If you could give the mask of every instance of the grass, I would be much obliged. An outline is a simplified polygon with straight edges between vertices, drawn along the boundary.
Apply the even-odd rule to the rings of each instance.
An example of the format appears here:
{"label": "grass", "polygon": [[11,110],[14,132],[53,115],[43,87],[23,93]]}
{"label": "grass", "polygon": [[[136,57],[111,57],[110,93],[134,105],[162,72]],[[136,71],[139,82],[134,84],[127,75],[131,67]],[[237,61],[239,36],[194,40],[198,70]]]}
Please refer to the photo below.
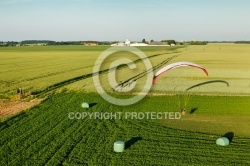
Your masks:
{"label": "grass", "polygon": [[[27,92],[34,92],[43,90],[52,85],[69,80],[70,79],[92,73],[93,66],[97,58],[104,50],[108,48],[107,46],[97,46],[93,47],[79,46],[35,46],[33,47],[6,47],[0,48],[0,93],[5,94],[15,94],[17,88],[21,87]],[[154,47],[145,49],[148,56],[155,55],[161,53],[167,53],[176,48],[169,48]],[[128,54],[121,53],[106,61],[107,65],[115,58],[116,58],[120,55],[123,56]],[[138,59],[138,57],[132,56],[131,59]]]}
{"label": "grass", "polygon": [[[30,51],[29,47],[11,48],[8,50],[1,48],[0,54],[1,64],[1,76],[0,80],[2,81],[1,86],[1,93],[13,93],[17,87],[21,87],[27,91],[35,91],[43,89],[52,84],[74,77],[88,73],[92,72],[92,65],[93,59],[97,58],[100,52],[94,50],[93,48],[92,51],[87,51],[83,49],[80,52],[80,47],[73,47],[70,46],[66,47],[31,47]],[[84,56],[84,54],[87,55],[89,56]]]}
{"label": "grass", "polygon": [[[181,67],[167,72],[162,75],[151,89],[151,93],[168,93],[185,92],[189,87],[206,82],[220,80],[228,83],[228,86],[221,83],[215,83],[207,84],[192,89],[187,92],[189,94],[194,94],[225,95],[250,95],[250,89],[249,77],[250,69],[250,46],[248,45],[218,44],[209,44],[205,46],[190,46],[176,50],[177,52],[168,53],[158,56],[150,58],[151,63],[155,66],[173,55],[177,55],[179,57],[174,58],[167,63],[171,63],[181,61],[187,61],[196,63],[206,68],[209,74],[208,78],[201,70],[187,67]],[[145,70],[145,67],[141,61],[136,64],[138,69],[132,70],[125,68],[117,71],[117,82],[122,82],[137,75]],[[91,78],[70,84],[67,88],[69,89],[90,90],[95,89]],[[103,85],[107,90],[111,88],[108,82],[108,74],[104,74],[100,77],[103,81]],[[134,90],[134,92],[141,90],[144,85],[145,77],[137,80],[137,85]],[[153,72],[159,71],[158,69]]]}
{"label": "grass", "polygon": [[185,91],[189,87],[193,85],[201,83],[207,81],[218,80],[222,80],[228,82],[229,87],[222,84],[212,84],[204,86],[201,86],[190,91],[196,93],[211,93],[215,95],[220,93],[229,94],[245,94],[250,94],[249,78],[250,68],[250,45],[242,45],[238,46],[233,44],[209,44],[205,46],[190,46],[181,50],[183,51],[182,55],[172,60],[171,62],[185,61],[189,61],[200,65],[207,69],[209,75],[207,78],[201,71],[191,68],[179,68],[170,71],[162,75],[161,79],[158,80],[156,86],[154,86],[152,90],[157,92],[162,91],[173,91],[174,88],[176,92],[177,91]]}
{"label": "grass", "polygon": [[[103,165],[169,165],[177,164],[186,165],[248,165],[250,160],[250,156],[248,152],[250,145],[249,137],[239,135],[237,130],[229,130],[236,134],[229,146],[225,147],[220,147],[215,144],[215,140],[220,136],[230,131],[222,128],[216,133],[209,133],[209,129],[201,132],[190,131],[181,129],[175,129],[164,121],[158,120],[147,120],[117,119],[95,120],[87,118],[76,120],[68,119],[68,112],[82,112],[86,111],[93,112],[136,112],[175,111],[177,107],[171,96],[149,96],[145,99],[134,106],[122,107],[112,105],[101,99],[99,95],[94,93],[63,93],[54,96],[45,101],[40,105],[3,122],[0,125],[1,142],[0,149],[1,153],[0,157],[1,165],[28,165],[32,164],[41,165]],[[235,107],[225,107],[227,104],[228,97],[211,97],[205,96],[202,98],[194,96],[190,108],[200,103],[198,111],[195,113],[202,115],[211,114],[211,115],[224,115],[226,110],[228,115],[240,115],[240,112],[249,107],[249,102],[243,105],[244,101],[249,100],[249,97],[243,97],[236,101],[232,97],[233,104],[238,103],[238,111],[235,112]],[[124,153],[117,153],[113,152],[113,143],[118,140],[124,140],[129,146]],[[97,104],[87,110],[81,108],[81,102],[95,103]],[[213,101],[213,108],[210,108],[210,102],[199,102],[203,100]],[[168,120],[172,123],[178,123],[179,120]],[[249,121],[244,125],[249,126]],[[221,116],[221,122],[225,118]],[[211,123],[206,125],[214,126]],[[245,112],[249,117],[249,112]]]}
{"label": "grass", "polygon": [[[192,89],[189,93],[197,94],[198,93],[206,93],[234,95],[245,95],[250,93],[249,79],[250,65],[250,59],[249,55],[250,49],[250,45],[216,44],[209,44],[205,46],[171,47],[138,47],[149,57],[153,66],[157,65],[168,58],[174,55],[179,56],[167,62],[170,63],[180,61],[188,61],[196,63],[206,68],[210,75],[207,77],[201,72],[192,68],[183,67],[172,70],[164,74],[157,80],[157,84],[153,86],[151,91],[157,93],[173,92],[178,91],[183,91],[192,86],[206,81],[221,80],[228,82],[229,87],[218,84],[212,84]],[[0,93],[12,95],[15,94],[17,88],[22,87],[25,91],[29,93],[42,91],[48,87],[63,82],[79,77],[92,73],[93,65],[98,56],[109,47],[105,46],[88,47],[84,46],[35,46],[33,47],[14,47],[0,48]],[[137,69],[131,70],[126,67],[117,71],[117,81],[122,82],[130,78],[143,72],[146,68],[141,61],[136,61]],[[71,81],[67,88],[71,89],[75,89],[95,91],[92,80],[86,78],[81,81]],[[103,70],[107,69],[113,60],[123,57],[129,58],[134,61],[139,58],[127,53],[119,53],[111,56],[102,67]],[[144,78],[137,80],[138,84],[135,91],[139,91],[142,87],[145,80]],[[109,84],[106,84],[107,80],[107,74],[102,74],[105,89],[110,89]]]}

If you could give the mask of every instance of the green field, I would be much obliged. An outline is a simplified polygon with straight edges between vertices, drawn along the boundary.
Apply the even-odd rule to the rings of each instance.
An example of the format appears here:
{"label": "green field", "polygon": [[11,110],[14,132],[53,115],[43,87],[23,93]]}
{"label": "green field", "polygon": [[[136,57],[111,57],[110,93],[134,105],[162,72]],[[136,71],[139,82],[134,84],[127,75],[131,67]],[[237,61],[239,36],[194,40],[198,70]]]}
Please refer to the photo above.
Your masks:
{"label": "green field", "polygon": [[[206,68],[209,74],[208,78],[199,70],[186,67],[177,68],[163,74],[152,87],[148,95],[138,103],[130,106],[121,107],[110,104],[100,97],[93,84],[92,75],[93,66],[98,56],[109,47],[105,46],[42,46],[12,47],[0,48],[0,98],[14,98],[16,94],[16,89],[21,87],[25,92],[22,98],[27,99],[39,97],[45,99],[42,103],[30,109],[13,116],[2,118],[0,124],[0,165],[109,165],[250,165],[250,155],[250,109],[250,45],[238,44],[210,44],[198,46],[152,47],[139,47],[149,58],[156,72],[163,66],[174,62],[185,61],[196,63]],[[114,54],[106,60],[102,67],[100,76],[103,87],[113,96],[124,99],[136,94],[145,84],[145,67],[142,60],[130,53],[120,52]],[[68,118],[69,112],[86,112],[81,106],[82,102],[93,103],[88,112],[179,112],[184,106],[187,110],[187,114],[178,120],[146,120],[124,119],[98,120],[88,119],[72,120]],[[137,84],[131,93],[113,93],[108,81],[108,68],[113,61],[122,57],[128,58],[136,63],[138,69],[130,70],[127,66],[119,68],[116,72],[117,83],[121,83],[134,77],[143,75],[136,80]],[[215,144],[216,139],[228,132],[234,133],[234,137],[229,146],[221,147]],[[124,153],[113,153],[113,143],[118,140],[123,140],[129,145]],[[160,67],[161,62],[166,62]]]}
{"label": "green field", "polygon": [[65,80],[92,72],[93,62],[101,52],[108,47],[95,47],[94,49],[89,47],[69,46],[64,47],[62,46],[51,47],[47,47],[10,47],[0,49],[1,75],[0,81],[1,83],[1,94],[7,94],[5,93],[11,94],[15,93],[15,88],[21,87],[25,90],[29,92],[38,91],[44,89],[48,86]]}
{"label": "green field", "polygon": [[[0,84],[1,82],[0,93],[3,94],[16,94],[16,88],[20,87],[24,89],[25,91],[30,93],[43,90],[50,86],[70,79],[89,74],[92,74],[93,66],[97,58],[102,52],[108,48],[107,46],[88,47],[84,46],[49,46],[45,47],[14,47],[0,48],[0,63],[1,61],[0,70],[1,73],[0,78]],[[144,48],[148,56],[165,53],[168,53],[172,50],[178,48],[162,48],[157,47],[153,48]],[[107,60],[107,61],[104,65],[103,69],[107,69],[106,65],[116,58],[122,56],[127,56],[126,54],[122,53]],[[133,61],[139,58],[134,56],[130,55]],[[84,85],[82,85],[77,88],[80,88]]]}
{"label": "green field", "polygon": [[[1,165],[68,165],[174,165],[250,165],[250,156],[249,151],[250,145],[250,141],[249,137],[241,137],[238,133],[233,131],[235,135],[230,145],[226,147],[220,147],[215,144],[215,140],[220,136],[228,132],[233,132],[222,127],[218,132],[216,124],[206,123],[208,130],[203,130],[203,132],[195,132],[175,129],[161,121],[149,119],[137,120],[128,118],[101,120],[96,120],[88,118],[71,120],[67,118],[70,112],[82,112],[87,111],[79,106],[83,101],[94,104],[88,111],[93,112],[125,112],[176,111],[176,105],[171,101],[171,97],[167,96],[148,97],[135,105],[128,107],[118,107],[104,101],[99,95],[92,93],[85,94],[81,93],[67,93],[56,95],[47,100],[40,105],[30,110],[1,123],[0,152],[1,150],[0,161]],[[213,97],[205,96],[201,98],[195,96],[191,104],[195,105],[202,100],[209,101],[214,101],[214,105],[225,107],[228,99],[224,97]],[[250,105],[249,101],[244,107],[238,108],[237,112],[232,108],[219,113],[222,115],[226,114],[236,116],[241,115],[241,110],[243,115],[250,114],[246,110]],[[113,143],[118,140],[123,140],[129,145],[124,153],[117,153],[113,152]],[[203,109],[209,105],[203,103],[197,113],[202,115],[209,114],[219,114],[212,108]],[[173,124],[180,120],[167,119],[163,121],[171,121]],[[250,98],[247,97],[237,103],[242,104]],[[206,131],[210,131],[214,128],[217,133],[212,134]]]}
{"label": "green field", "polygon": [[[67,88],[73,90],[77,89],[89,91],[95,91],[92,80],[91,75],[95,61],[100,54],[109,47],[103,46],[92,47],[76,46],[49,46],[45,47],[9,47],[0,49],[0,84],[0,93],[2,96],[7,94],[12,95],[16,93],[16,88],[22,87],[28,93],[36,93],[56,84],[73,80]],[[201,92],[206,93],[234,95],[248,95],[250,91],[249,75],[250,71],[250,45],[221,44],[210,44],[206,46],[190,46],[182,48],[174,47],[139,47],[148,56],[153,66],[155,66],[173,55],[179,56],[172,59],[168,63],[180,61],[189,61],[204,66],[208,71],[210,75],[206,78],[202,72],[189,68],[178,68],[165,74],[158,80],[156,85],[151,89],[152,93],[184,91],[193,85],[212,80],[222,80],[228,83],[229,87],[219,83],[211,84],[190,90],[189,93],[193,92],[196,94]],[[122,82],[144,71],[146,67],[142,64],[142,60],[137,62],[137,69],[133,70],[129,70],[125,67],[117,72],[117,82]],[[106,70],[112,61],[120,57],[128,57],[135,61],[139,57],[125,53],[118,53],[107,60],[102,69]],[[109,84],[106,84],[107,74],[101,76],[104,83],[103,86],[110,90]],[[135,91],[141,88],[144,82],[143,78],[139,80]],[[89,76],[83,79],[81,78],[74,82],[74,79],[85,76]]]}

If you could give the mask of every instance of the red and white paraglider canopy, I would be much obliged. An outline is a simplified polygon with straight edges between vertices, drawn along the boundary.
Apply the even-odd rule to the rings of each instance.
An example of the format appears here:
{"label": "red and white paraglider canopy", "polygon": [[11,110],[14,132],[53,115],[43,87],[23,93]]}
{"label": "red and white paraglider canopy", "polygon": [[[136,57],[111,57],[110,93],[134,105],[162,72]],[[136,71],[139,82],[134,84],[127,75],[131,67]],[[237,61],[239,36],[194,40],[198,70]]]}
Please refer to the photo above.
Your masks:
{"label": "red and white paraglider canopy", "polygon": [[186,66],[198,68],[204,71],[208,77],[208,73],[204,67],[203,69],[203,67],[193,63],[189,62],[175,62],[177,63],[173,63],[166,66],[159,70],[155,75],[152,82],[154,84],[157,78],[162,74],[172,69],[183,66]]}

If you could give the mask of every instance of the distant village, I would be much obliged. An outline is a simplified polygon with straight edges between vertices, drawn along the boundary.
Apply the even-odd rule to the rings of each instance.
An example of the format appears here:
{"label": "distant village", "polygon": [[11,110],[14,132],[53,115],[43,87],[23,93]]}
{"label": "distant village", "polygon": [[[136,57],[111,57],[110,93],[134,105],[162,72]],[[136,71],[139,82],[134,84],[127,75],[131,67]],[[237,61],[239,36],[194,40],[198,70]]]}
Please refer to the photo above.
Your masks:
{"label": "distant village", "polygon": [[127,39],[124,41],[61,41],[41,40],[25,40],[20,42],[12,41],[0,41],[0,47],[17,46],[15,47],[26,46],[40,46],[59,45],[74,45],[93,46],[101,45],[112,46],[166,46],[185,45],[205,45],[208,43],[239,43],[250,44],[250,41],[193,41],[195,40],[189,41],[181,41],[177,42],[174,40],[169,40],[153,41],[155,40],[146,41],[144,38],[141,42],[135,41],[130,41]]}
{"label": "distant village", "polygon": [[120,46],[172,46],[176,45],[176,44],[175,40],[154,41],[153,40],[149,41],[147,41],[144,39],[143,38],[142,42],[131,42],[127,39],[123,42],[119,41],[115,41],[109,42],[111,41],[59,41],[41,40],[25,40],[20,42],[10,41],[6,42],[0,41],[0,46],[4,47],[7,46],[37,46],[56,45],[77,45],[92,46],[101,45]]}

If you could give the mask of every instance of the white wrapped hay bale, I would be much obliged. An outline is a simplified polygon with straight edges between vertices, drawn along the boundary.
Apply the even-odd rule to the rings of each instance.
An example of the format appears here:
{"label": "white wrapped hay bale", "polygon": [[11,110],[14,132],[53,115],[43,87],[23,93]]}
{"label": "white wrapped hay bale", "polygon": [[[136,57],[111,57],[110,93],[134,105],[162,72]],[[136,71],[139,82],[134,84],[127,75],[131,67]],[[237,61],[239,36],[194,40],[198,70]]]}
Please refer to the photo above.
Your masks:
{"label": "white wrapped hay bale", "polygon": [[221,137],[216,140],[216,144],[221,146],[225,146],[229,145],[229,139],[226,137]]}
{"label": "white wrapped hay bale", "polygon": [[81,104],[82,108],[89,108],[89,104],[85,102],[84,102]]}
{"label": "white wrapped hay bale", "polygon": [[125,143],[122,141],[118,141],[114,142],[114,151],[117,152],[123,152],[125,147]]}

